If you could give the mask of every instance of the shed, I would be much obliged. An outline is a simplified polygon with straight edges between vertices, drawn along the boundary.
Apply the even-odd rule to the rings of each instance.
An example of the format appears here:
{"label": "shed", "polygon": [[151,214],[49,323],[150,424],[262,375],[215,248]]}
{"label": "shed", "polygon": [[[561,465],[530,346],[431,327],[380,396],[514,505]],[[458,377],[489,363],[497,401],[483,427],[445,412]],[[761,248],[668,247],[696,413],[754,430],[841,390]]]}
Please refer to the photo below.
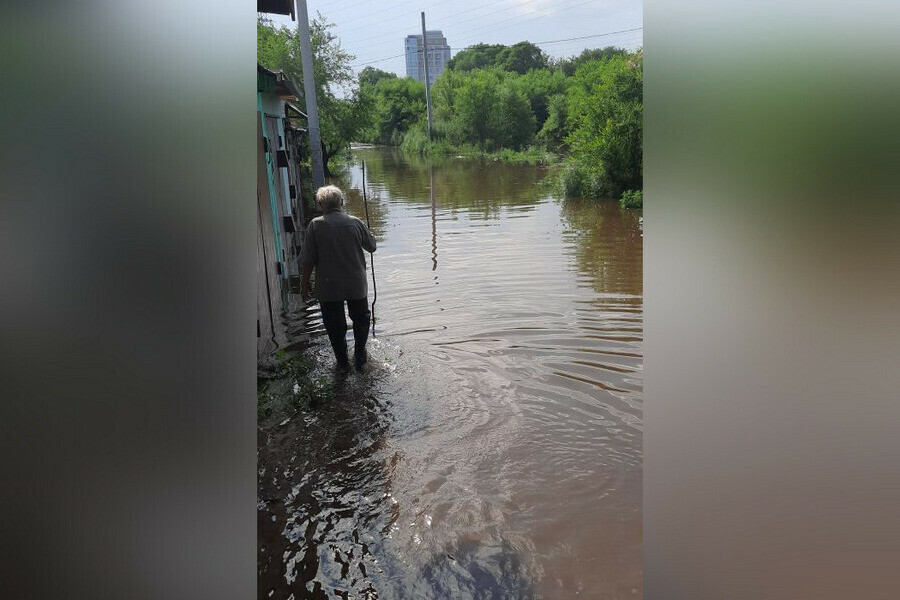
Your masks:
{"label": "shed", "polygon": [[301,163],[305,146],[305,130],[296,126],[297,119],[304,119],[305,115],[295,106],[300,96],[297,87],[284,73],[257,65],[257,162],[258,184],[257,188],[258,276],[258,355],[267,354],[284,342],[284,328],[280,323],[293,283],[299,275],[298,261],[303,235],[304,212],[300,190]]}

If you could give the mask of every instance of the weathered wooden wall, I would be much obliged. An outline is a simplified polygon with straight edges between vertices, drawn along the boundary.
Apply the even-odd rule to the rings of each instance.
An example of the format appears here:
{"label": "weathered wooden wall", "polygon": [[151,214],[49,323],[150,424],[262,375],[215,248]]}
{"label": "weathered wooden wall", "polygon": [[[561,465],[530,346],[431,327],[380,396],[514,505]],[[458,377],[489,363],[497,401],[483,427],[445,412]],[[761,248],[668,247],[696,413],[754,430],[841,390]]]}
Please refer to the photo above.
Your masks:
{"label": "weathered wooden wall", "polygon": [[257,295],[258,317],[258,356],[267,355],[276,349],[276,322],[281,311],[281,278],[278,273],[276,252],[269,194],[268,177],[261,121],[257,119],[258,132],[257,141],[258,151],[257,172],[258,176],[257,195],[257,273],[258,291]]}

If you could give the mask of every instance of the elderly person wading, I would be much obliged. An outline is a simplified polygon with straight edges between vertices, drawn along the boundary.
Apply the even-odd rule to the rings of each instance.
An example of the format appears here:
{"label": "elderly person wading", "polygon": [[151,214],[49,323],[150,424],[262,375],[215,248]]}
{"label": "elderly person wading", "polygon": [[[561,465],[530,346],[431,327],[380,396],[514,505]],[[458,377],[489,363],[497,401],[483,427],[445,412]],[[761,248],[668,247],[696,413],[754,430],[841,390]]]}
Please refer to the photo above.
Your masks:
{"label": "elderly person wading", "polygon": [[367,298],[367,275],[364,251],[375,252],[376,240],[362,221],[343,212],[344,196],[338,187],[331,185],[317,189],[316,198],[324,214],[310,221],[299,260],[301,267],[301,295],[307,301],[310,297],[310,277],[314,267],[316,271],[316,296],[320,303],[322,316],[339,367],[345,369],[349,367],[348,351],[346,339],[347,325],[343,306],[346,301],[353,328],[355,347],[355,363],[357,368],[362,368],[367,359],[365,346],[369,330],[370,314]]}

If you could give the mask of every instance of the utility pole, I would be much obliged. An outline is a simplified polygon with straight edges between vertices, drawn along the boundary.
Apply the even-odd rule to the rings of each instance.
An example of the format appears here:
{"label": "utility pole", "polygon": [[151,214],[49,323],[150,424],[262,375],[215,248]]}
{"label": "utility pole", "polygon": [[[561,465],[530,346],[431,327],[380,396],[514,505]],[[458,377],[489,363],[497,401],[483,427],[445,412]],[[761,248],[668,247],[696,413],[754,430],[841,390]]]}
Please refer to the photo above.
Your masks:
{"label": "utility pole", "polygon": [[432,108],[430,94],[430,79],[428,63],[426,30],[425,17],[425,12],[421,11],[423,49],[423,56],[426,91],[427,121],[427,127],[428,139],[432,140]]}
{"label": "utility pole", "polygon": [[317,101],[313,59],[309,30],[307,0],[296,0],[298,27],[300,43],[304,90],[308,121],[308,131],[311,154],[313,185],[314,189],[324,186],[324,169]]}

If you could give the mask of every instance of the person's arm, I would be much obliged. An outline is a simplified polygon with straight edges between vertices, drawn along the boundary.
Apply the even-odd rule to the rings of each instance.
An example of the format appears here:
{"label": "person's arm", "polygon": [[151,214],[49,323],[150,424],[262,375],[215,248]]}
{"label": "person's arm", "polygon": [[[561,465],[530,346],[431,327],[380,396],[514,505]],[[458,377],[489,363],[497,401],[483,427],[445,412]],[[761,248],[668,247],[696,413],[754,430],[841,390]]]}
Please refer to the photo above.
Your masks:
{"label": "person's arm", "polygon": [[298,260],[300,269],[301,285],[301,296],[304,301],[309,301],[312,295],[311,283],[310,278],[318,259],[317,245],[314,231],[313,222],[310,222],[302,244],[301,252]]}
{"label": "person's arm", "polygon": [[362,232],[362,238],[361,245],[363,249],[371,253],[375,251],[377,246],[376,241],[374,237],[366,225],[360,221],[360,225]]}

